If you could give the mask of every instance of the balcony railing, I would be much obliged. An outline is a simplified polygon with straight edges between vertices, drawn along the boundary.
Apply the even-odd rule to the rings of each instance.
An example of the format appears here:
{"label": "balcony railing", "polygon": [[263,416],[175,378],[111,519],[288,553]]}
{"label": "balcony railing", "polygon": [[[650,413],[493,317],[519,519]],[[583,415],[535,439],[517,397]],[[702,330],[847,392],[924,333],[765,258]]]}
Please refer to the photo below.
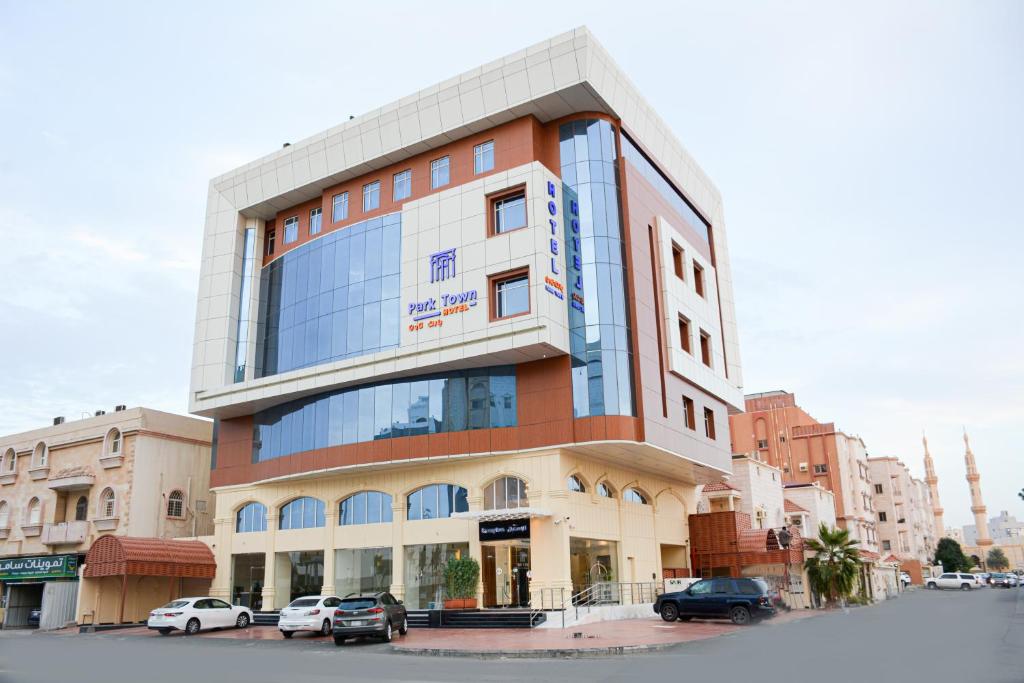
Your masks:
{"label": "balcony railing", "polygon": [[74,521],[50,524],[46,524],[43,529],[42,538],[43,545],[71,545],[84,543],[87,537],[88,529],[88,523],[84,521]]}

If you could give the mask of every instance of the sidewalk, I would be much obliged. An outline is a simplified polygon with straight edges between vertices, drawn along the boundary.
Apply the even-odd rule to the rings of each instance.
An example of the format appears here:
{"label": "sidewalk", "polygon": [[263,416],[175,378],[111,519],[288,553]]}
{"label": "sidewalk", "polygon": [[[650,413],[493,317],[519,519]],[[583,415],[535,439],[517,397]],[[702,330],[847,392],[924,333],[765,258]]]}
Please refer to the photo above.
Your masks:
{"label": "sidewalk", "polygon": [[746,628],[769,628],[824,613],[820,611],[801,610],[781,614],[768,621],[745,627],[735,626],[725,620],[714,620],[666,623],[654,614],[651,618],[611,621],[563,629],[412,629],[405,637],[396,639],[392,645],[394,651],[409,654],[447,656],[522,658],[553,657],[586,657],[622,654],[669,649],[685,643],[721,636]]}

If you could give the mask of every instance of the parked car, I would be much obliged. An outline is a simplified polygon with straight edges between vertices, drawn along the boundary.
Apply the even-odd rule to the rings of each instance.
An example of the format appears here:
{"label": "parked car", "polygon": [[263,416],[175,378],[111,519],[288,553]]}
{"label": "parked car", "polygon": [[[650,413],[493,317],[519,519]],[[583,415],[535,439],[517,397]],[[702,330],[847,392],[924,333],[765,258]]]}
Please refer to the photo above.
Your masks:
{"label": "parked car", "polygon": [[994,587],[1011,588],[1014,584],[1011,583],[1010,574],[1002,573],[992,573],[989,580],[989,584]]}
{"label": "parked car", "polygon": [[776,612],[775,599],[766,581],[752,578],[714,578],[699,581],[684,590],[660,595],[655,602],[654,609],[666,622],[687,621],[693,618],[729,618],[734,624],[745,625],[756,619],[774,616]]}
{"label": "parked car", "polygon": [[334,611],[341,602],[341,598],[334,596],[308,596],[295,599],[286,607],[280,611],[278,627],[285,638],[291,638],[296,631],[305,631],[316,632],[325,637],[332,634],[332,624]]}
{"label": "parked car", "polygon": [[402,602],[387,592],[376,593],[342,598],[334,613],[333,634],[336,646],[342,646],[348,638],[362,636],[378,636],[386,642],[391,642],[395,629],[403,636],[408,632],[407,611]]}
{"label": "parked car", "polygon": [[903,588],[905,588],[910,585],[912,581],[911,577],[908,572],[900,572],[900,578]]}
{"label": "parked car", "polygon": [[980,580],[975,574],[947,572],[942,574],[938,577],[929,578],[926,583],[927,589],[943,589],[958,588],[962,590],[968,590],[982,586]]}
{"label": "parked car", "polygon": [[41,608],[32,608],[29,612],[27,623],[28,628],[34,628],[38,629],[40,625],[41,613]]}
{"label": "parked car", "polygon": [[175,630],[180,630],[189,635],[194,635],[201,630],[232,627],[247,628],[252,622],[252,612],[248,607],[233,605],[217,598],[205,597],[191,597],[178,599],[150,612],[147,624],[148,629],[156,630],[162,635],[166,635]]}
{"label": "parked car", "polygon": [[1007,576],[1011,583],[1011,587],[1019,587],[1020,583],[1020,577],[1016,574],[1012,573],[1008,573]]}
{"label": "parked car", "polygon": [[986,572],[976,573],[975,575],[980,581],[982,585],[989,585],[990,577],[991,579],[991,574]]}

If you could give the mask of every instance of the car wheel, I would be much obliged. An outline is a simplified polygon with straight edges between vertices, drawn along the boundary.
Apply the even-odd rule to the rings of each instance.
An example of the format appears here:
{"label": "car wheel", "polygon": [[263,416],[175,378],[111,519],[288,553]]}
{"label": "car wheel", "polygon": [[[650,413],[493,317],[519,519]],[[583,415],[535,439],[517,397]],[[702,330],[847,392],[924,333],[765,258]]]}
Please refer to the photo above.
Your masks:
{"label": "car wheel", "polygon": [[193,635],[197,634],[200,630],[201,626],[200,621],[196,618],[192,618],[188,620],[185,629],[185,633],[188,635]]}
{"label": "car wheel", "polygon": [[320,636],[325,637],[331,635],[332,631],[331,624],[329,620],[324,620],[320,632]]}
{"label": "car wheel", "polygon": [[385,625],[384,633],[382,638],[384,642],[391,642],[393,638],[393,632],[391,622],[387,621]]}
{"label": "car wheel", "polygon": [[661,616],[664,621],[669,622],[675,622],[679,617],[679,610],[677,606],[670,602],[666,602],[661,607]]}
{"label": "car wheel", "polygon": [[162,628],[157,630],[161,636],[166,636],[170,634],[171,630],[171,629],[166,628]]}
{"label": "car wheel", "polygon": [[289,639],[294,635],[294,631],[286,631],[282,630],[281,632],[284,638]]}
{"label": "car wheel", "polygon": [[933,590],[937,589],[937,585],[933,582],[929,582],[926,587],[930,590]]}
{"label": "car wheel", "polygon": [[244,629],[248,627],[250,623],[250,619],[247,613],[241,613],[236,622],[236,627],[240,629]]}
{"label": "car wheel", "polygon": [[734,606],[729,613],[729,617],[733,624],[740,625],[745,625],[749,623],[751,618],[749,610],[745,607],[741,606]]}
{"label": "car wheel", "polygon": [[407,634],[408,630],[408,624],[407,617],[403,617],[403,622],[399,629],[399,634],[403,636]]}
{"label": "car wheel", "polygon": [[336,646],[342,646],[345,644],[346,640],[344,637],[336,636],[334,638],[334,642]]}
{"label": "car wheel", "polygon": [[971,588],[970,584],[966,583],[963,583],[961,586],[961,590],[970,590]]}

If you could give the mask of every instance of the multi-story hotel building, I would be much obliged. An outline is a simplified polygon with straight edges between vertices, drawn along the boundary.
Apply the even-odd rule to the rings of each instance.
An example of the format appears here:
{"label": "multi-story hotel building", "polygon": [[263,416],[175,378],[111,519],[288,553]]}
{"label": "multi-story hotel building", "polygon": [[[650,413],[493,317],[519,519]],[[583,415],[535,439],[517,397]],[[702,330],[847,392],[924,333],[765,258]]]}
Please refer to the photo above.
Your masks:
{"label": "multi-story hotel building", "polygon": [[[52,426],[0,437],[0,590],[3,594],[3,628],[26,626],[30,610],[41,608],[41,628],[57,628],[74,619],[79,589],[79,568],[92,542],[104,535],[162,538],[202,535],[212,533],[212,505],[209,480],[212,423],[204,420],[149,409],[118,406],[115,411],[69,422],[57,417]],[[111,587],[101,604],[111,609],[84,608],[95,611],[96,621],[111,621],[116,611],[119,591]]]}
{"label": "multi-story hotel building", "polygon": [[665,568],[687,568],[687,514],[696,510],[695,487],[729,472],[728,410],[742,402],[739,354],[722,202],[719,193],[657,114],[587,30],[581,28],[484,65],[265,156],[210,182],[195,337],[190,410],[217,420],[212,485],[217,493],[215,594],[264,609],[279,608],[296,595],[387,588],[412,608],[426,608],[443,600],[442,567],[449,557],[470,555],[482,565],[479,597],[484,606],[523,605],[545,588],[567,595],[597,580],[654,581]]}

